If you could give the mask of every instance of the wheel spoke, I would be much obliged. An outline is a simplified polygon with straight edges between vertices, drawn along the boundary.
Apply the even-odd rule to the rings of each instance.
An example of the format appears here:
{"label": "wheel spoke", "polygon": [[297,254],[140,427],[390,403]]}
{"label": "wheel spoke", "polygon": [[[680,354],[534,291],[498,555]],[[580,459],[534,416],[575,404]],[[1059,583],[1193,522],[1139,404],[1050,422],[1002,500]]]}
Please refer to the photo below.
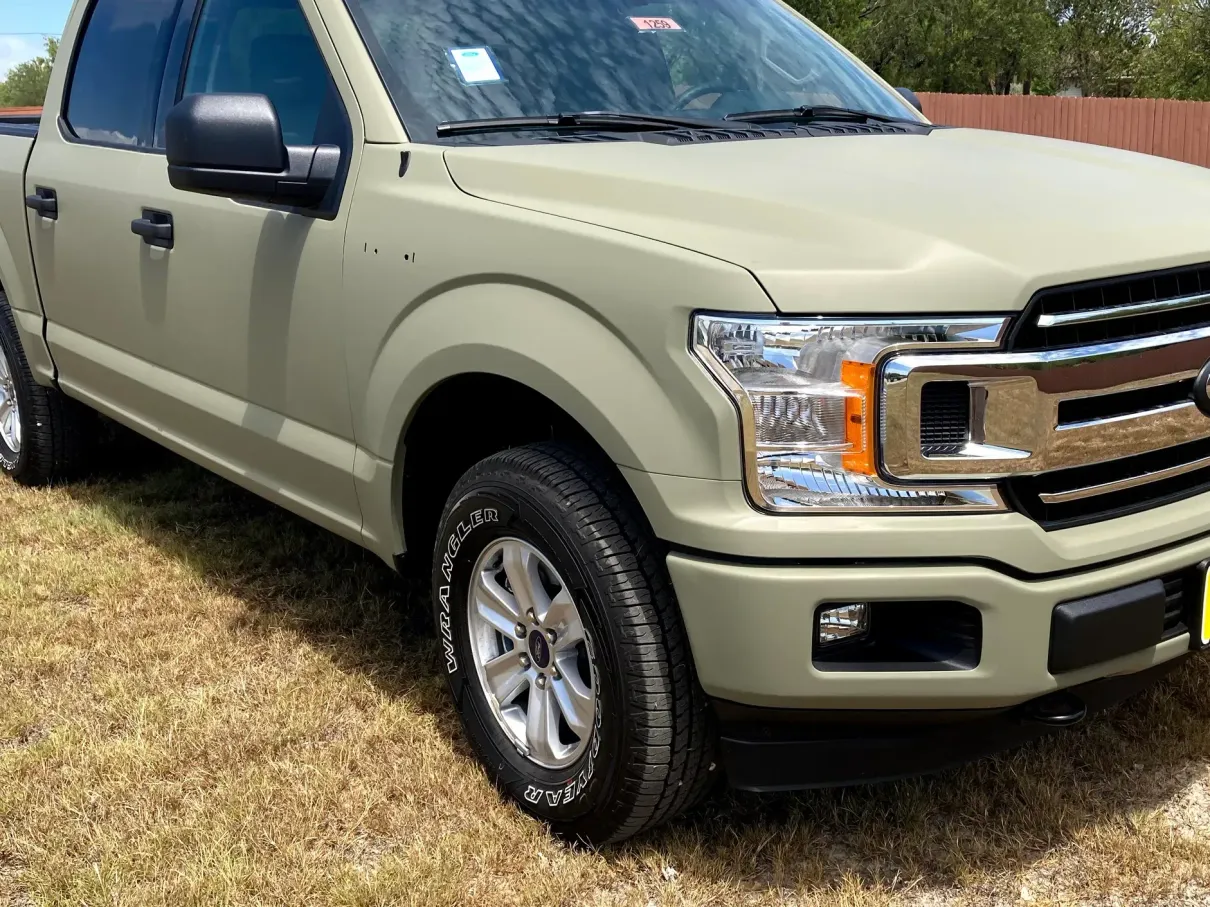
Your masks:
{"label": "wheel spoke", "polygon": [[526,670],[521,661],[521,650],[513,649],[484,664],[484,671],[490,688],[498,703],[503,706],[515,698],[528,682]]}
{"label": "wheel spoke", "polygon": [[584,628],[577,609],[568,590],[564,587],[554,598],[543,616],[543,624],[556,632],[555,652],[562,651],[575,646],[584,639]]}
{"label": "wheel spoke", "polygon": [[594,719],[594,701],[592,693],[581,681],[574,658],[559,659],[561,675],[559,679],[553,681],[552,687],[555,699],[561,712],[569,727],[579,738],[584,739],[591,730]]}
{"label": "wheel spoke", "polygon": [[15,423],[14,413],[11,407],[7,407],[5,411],[0,417],[0,434],[11,449],[16,450],[19,444],[16,431],[14,427]]}
{"label": "wheel spoke", "polygon": [[549,687],[540,687],[536,684],[531,687],[528,706],[526,726],[526,737],[531,757],[550,764],[555,762],[563,748],[559,741],[558,730],[558,711]]}
{"label": "wheel spoke", "polygon": [[518,623],[523,622],[522,612],[516,599],[500,586],[493,576],[487,571],[483,571],[478,578],[475,593],[476,614],[501,633],[511,638]]}
{"label": "wheel spoke", "polygon": [[514,596],[522,613],[532,610],[539,616],[545,612],[548,606],[545,593],[538,573],[539,559],[529,547],[516,542],[509,542],[503,549],[503,565]]}

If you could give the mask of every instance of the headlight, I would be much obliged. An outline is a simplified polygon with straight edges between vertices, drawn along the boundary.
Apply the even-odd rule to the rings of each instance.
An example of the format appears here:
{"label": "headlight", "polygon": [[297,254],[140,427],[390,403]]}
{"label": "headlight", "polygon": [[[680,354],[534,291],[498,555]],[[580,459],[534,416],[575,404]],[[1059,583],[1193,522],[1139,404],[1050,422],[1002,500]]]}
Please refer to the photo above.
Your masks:
{"label": "headlight", "polygon": [[877,466],[879,443],[879,366],[887,356],[900,349],[995,347],[1006,325],[1003,319],[940,319],[936,322],[829,319],[770,320],[697,316],[693,326],[693,351],[733,398],[741,414],[748,490],[757,505],[774,511],[869,508],[889,510],[986,511],[1005,509],[994,487],[950,487],[893,485],[879,478]]}

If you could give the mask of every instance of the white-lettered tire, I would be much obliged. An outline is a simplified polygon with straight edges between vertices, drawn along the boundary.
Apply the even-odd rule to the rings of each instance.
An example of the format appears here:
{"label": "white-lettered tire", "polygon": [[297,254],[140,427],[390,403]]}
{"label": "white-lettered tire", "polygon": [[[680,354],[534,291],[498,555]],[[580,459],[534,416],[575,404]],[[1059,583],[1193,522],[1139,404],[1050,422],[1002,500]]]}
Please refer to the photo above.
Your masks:
{"label": "white-lettered tire", "polygon": [[70,474],[82,465],[95,437],[97,418],[93,412],[80,404],[63,396],[58,390],[41,386],[35,382],[20,342],[12,312],[4,294],[0,291],[0,470],[21,483],[31,485],[43,484]]}
{"label": "white-lettered tire", "polygon": [[432,599],[442,648],[441,662],[472,747],[497,785],[531,814],[547,821],[560,836],[599,845],[621,841],[667,820],[701,798],[716,775],[716,740],[706,699],[698,684],[679,611],[658,543],[611,470],[565,445],[539,444],[510,450],[481,461],[459,480],[445,508],[435,552]]}

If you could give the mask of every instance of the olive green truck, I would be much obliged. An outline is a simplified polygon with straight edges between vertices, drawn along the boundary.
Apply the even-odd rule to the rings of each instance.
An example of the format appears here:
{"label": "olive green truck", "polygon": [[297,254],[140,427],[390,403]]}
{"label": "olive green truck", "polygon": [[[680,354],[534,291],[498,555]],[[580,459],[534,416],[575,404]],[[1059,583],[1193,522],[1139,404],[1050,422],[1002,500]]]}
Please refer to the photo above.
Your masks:
{"label": "olive green truck", "polygon": [[934,770],[1067,726],[1147,685],[1208,642],[1206,575],[1210,538],[1210,172],[1105,148],[930,125],[910,90],[895,90],[791,9],[775,0],[78,0],[70,16],[40,121],[0,120],[0,466],[19,483],[51,482],[87,462],[102,414],[431,582],[438,657],[472,748],[499,789],[563,835],[600,844],[620,840],[678,814],[723,780],[749,791],[849,784]]}

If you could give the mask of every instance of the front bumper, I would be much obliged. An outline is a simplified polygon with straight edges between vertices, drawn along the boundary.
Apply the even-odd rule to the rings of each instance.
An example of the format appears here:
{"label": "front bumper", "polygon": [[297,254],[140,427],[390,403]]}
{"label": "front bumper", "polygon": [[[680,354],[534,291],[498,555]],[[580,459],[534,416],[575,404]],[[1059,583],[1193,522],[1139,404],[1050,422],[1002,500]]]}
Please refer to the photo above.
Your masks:
{"label": "front bumper", "polygon": [[[1176,658],[1191,647],[1187,632],[1103,662],[1056,674],[1050,672],[1052,620],[1056,606],[1189,570],[1210,558],[1210,539],[1204,538],[1125,562],[1060,576],[1037,578],[1009,574],[991,565],[920,561],[914,564],[849,561],[835,564],[789,565],[712,560],[704,556],[674,553],[667,557],[702,686],[712,697],[746,705],[793,709],[992,709],[1011,707],[1051,692],[1109,676],[1139,672]],[[827,602],[919,602],[956,601],[978,610],[983,627],[978,663],[966,670],[820,670],[811,657],[816,611]],[[921,548],[927,548],[927,535],[921,534]]]}
{"label": "front bumper", "polygon": [[[1205,538],[1120,564],[1049,578],[1013,576],[987,565],[921,562],[913,565],[853,562],[812,566],[724,562],[677,552],[668,557],[701,684],[711,697],[721,728],[723,762],[731,785],[750,790],[778,790],[859,783],[926,773],[1020,744],[1057,727],[1069,726],[1145,687],[1176,666],[1192,648],[1188,626],[1199,632],[1210,540]],[[932,663],[851,664],[841,671],[821,660],[812,646],[819,606],[847,602],[871,602],[910,609],[935,601],[956,602],[977,610],[981,623],[977,657],[967,665]],[[1164,578],[1184,577],[1177,623],[1165,616]],[[1059,619],[1086,612],[1089,604],[1106,608],[1089,621]],[[1159,630],[1135,633],[1141,613],[1143,627],[1172,626],[1161,642]],[[1108,648],[1121,655],[1096,662],[1113,634]]]}

